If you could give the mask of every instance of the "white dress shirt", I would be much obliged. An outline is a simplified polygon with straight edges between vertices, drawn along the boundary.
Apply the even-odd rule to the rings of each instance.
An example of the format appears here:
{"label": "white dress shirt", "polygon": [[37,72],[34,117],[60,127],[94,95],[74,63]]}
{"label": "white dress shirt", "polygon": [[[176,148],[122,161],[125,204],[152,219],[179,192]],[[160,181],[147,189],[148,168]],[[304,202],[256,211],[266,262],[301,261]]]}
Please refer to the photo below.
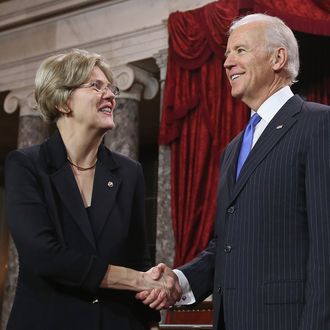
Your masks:
{"label": "white dress shirt", "polygon": [[[267,126],[273,118],[286,102],[294,95],[291,90],[289,86],[285,86],[272,95],[256,110],[251,110],[251,117],[256,111],[261,118],[260,122],[256,126],[254,132],[253,138],[252,147],[253,148],[255,144]],[[176,303],[176,306],[194,304],[196,300],[186,277],[183,272],[175,268],[174,271],[178,277],[180,286],[182,290],[182,295],[181,300]]]}
{"label": "white dress shirt", "polygon": [[[279,90],[271,96],[260,106],[258,110],[257,110],[258,115],[262,118],[255,128],[253,137],[252,148],[253,148],[255,144],[267,126],[273,118],[286,102],[294,95],[291,90],[289,86],[286,86]],[[251,116],[256,112],[255,110],[251,110]]]}

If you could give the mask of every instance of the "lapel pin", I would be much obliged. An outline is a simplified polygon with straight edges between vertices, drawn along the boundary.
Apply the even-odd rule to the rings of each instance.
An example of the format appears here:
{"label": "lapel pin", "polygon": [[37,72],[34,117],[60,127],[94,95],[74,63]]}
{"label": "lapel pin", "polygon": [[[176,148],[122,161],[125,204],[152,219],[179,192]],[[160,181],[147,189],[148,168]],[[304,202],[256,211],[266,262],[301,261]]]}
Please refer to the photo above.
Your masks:
{"label": "lapel pin", "polygon": [[279,125],[275,128],[278,129],[284,128],[283,127],[283,125]]}
{"label": "lapel pin", "polygon": [[112,181],[109,181],[107,184],[109,188],[112,188],[114,185]]}

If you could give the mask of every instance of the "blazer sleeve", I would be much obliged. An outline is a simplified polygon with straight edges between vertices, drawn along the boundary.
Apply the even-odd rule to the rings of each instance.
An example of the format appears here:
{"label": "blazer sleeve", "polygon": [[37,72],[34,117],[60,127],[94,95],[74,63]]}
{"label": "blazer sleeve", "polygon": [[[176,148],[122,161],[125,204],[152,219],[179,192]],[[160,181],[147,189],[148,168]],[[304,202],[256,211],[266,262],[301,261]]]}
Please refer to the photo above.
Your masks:
{"label": "blazer sleeve", "polygon": [[17,150],[10,153],[6,159],[5,168],[6,205],[6,218],[14,241],[19,254],[20,264],[41,277],[69,287],[78,287],[92,294],[96,292],[108,266],[106,262],[101,260],[95,255],[86,255],[67,247],[63,241],[59,238],[54,226],[49,216],[47,207],[43,193],[42,185],[39,178],[36,163],[22,151]]}
{"label": "blazer sleeve", "polygon": [[307,265],[307,277],[305,293],[305,306],[302,315],[300,330],[330,329],[330,111],[328,106],[315,127],[307,153],[305,185],[306,193],[306,209],[308,222],[309,236],[309,251]]}
{"label": "blazer sleeve", "polygon": [[196,302],[202,301],[206,298],[212,293],[214,280],[215,263],[216,245],[217,239],[215,236],[209,243],[205,250],[198,256],[190,262],[179,268],[178,269],[182,271],[187,278],[196,300]]}

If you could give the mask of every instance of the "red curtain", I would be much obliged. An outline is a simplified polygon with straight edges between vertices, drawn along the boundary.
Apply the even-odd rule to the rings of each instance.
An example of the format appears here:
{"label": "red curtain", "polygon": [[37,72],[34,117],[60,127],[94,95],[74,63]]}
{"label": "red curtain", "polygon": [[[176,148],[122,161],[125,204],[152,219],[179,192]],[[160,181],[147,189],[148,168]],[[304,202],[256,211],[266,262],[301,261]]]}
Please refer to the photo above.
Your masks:
{"label": "red curtain", "polygon": [[206,247],[212,233],[216,208],[216,196],[220,153],[223,148],[244,126],[248,116],[248,112],[243,104],[234,100],[231,96],[230,87],[223,68],[223,58],[226,42],[226,34],[229,25],[233,18],[237,16],[238,8],[237,2],[219,1],[199,9],[185,12],[177,12],[170,15],[168,23],[169,33],[169,52],[167,74],[164,95],[163,113],[160,131],[160,142],[164,144],[171,144],[172,195],[172,217],[175,243],[176,247],[174,265],[178,266],[190,260]]}
{"label": "red curtain", "polygon": [[301,47],[301,61],[302,63],[301,72],[297,79],[304,85],[304,91],[301,93],[306,96],[309,101],[317,102],[330,105],[330,61],[329,63],[330,55],[330,37],[318,36],[319,37],[305,35],[304,43]]}
{"label": "red curtain", "polygon": [[330,0],[256,0],[254,1],[250,1],[250,8],[252,8],[254,12],[266,13],[270,15],[279,17],[285,21],[293,30],[313,34],[330,36]]}
{"label": "red curtain", "polygon": [[[169,39],[169,48],[167,74],[165,85],[162,117],[160,129],[160,143],[171,145],[171,177],[172,217],[174,236],[176,246],[174,266],[179,266],[195,257],[207,244],[212,234],[216,209],[216,196],[219,171],[219,157],[223,148],[245,125],[249,113],[244,105],[231,97],[230,88],[223,67],[223,56],[227,39],[226,35],[230,23],[243,11],[265,12],[282,18],[294,29],[305,32],[330,35],[329,12],[325,1],[277,0],[220,0],[195,10],[172,13],[168,19]],[[329,96],[329,78],[322,81],[322,94]],[[308,93],[312,97],[316,95],[318,90],[314,88],[314,93],[311,88]],[[313,99],[322,102],[324,95],[318,99]]]}
{"label": "red curtain", "polygon": [[321,76],[319,82],[309,88],[307,92],[307,100],[324,104],[330,105],[330,75],[328,76]]}

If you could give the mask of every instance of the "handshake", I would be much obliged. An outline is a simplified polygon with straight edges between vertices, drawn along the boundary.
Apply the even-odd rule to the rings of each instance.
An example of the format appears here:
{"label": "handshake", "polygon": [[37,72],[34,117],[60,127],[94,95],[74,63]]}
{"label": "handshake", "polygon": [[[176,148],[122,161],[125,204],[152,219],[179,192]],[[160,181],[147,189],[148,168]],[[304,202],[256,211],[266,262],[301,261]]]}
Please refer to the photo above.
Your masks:
{"label": "handshake", "polygon": [[182,292],[177,275],[172,271],[169,267],[162,263],[161,263],[142,274],[142,281],[141,286],[145,288],[145,289],[137,293],[135,297],[140,300],[146,305],[154,309],[159,310],[164,308],[168,308],[174,304],[181,299]]}

